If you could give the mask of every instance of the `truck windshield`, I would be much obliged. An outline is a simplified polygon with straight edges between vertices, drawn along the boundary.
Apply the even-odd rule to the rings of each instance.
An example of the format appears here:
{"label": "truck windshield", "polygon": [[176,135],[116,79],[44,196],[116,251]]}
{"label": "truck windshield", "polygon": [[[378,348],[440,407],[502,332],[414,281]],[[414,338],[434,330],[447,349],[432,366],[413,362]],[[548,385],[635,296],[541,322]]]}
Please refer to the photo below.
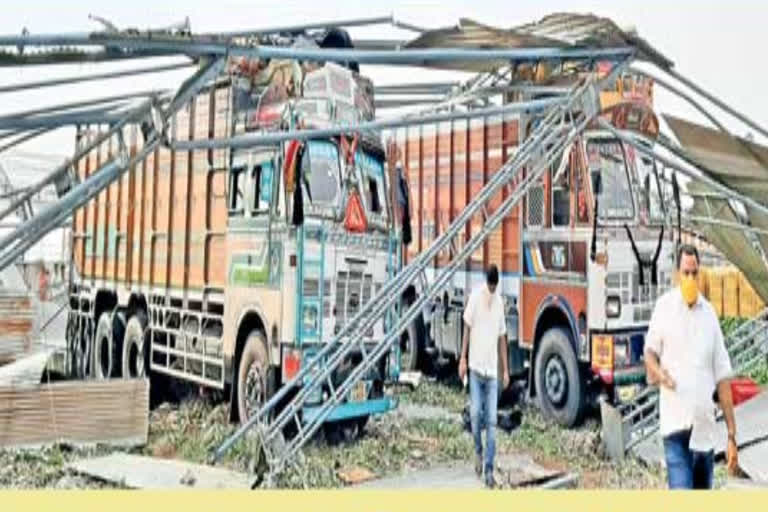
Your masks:
{"label": "truck windshield", "polygon": [[628,219],[634,217],[634,207],[626,161],[621,144],[617,140],[603,139],[601,140],[592,140],[587,143],[587,155],[591,174],[599,173],[601,177],[601,192],[597,197],[599,202],[598,207],[598,214],[601,219]]}
{"label": "truck windshield", "polygon": [[338,149],[333,143],[324,141],[308,141],[308,152],[302,160],[301,169],[303,178],[307,187],[313,205],[324,206],[335,206],[339,195],[340,185],[340,175]]}
{"label": "truck windshield", "polygon": [[648,206],[649,221],[653,223],[662,223],[664,220],[664,211],[656,173],[654,172],[655,162],[647,156],[642,155],[635,151],[637,164],[638,176],[641,187],[641,193],[643,200]]}

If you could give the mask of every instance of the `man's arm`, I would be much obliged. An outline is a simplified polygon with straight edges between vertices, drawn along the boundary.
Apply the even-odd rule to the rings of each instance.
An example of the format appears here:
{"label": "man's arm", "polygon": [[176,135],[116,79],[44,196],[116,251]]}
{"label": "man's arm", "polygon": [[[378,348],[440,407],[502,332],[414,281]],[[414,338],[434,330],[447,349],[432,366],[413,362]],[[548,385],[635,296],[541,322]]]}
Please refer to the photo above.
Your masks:
{"label": "man's arm", "polygon": [[676,384],[667,371],[662,368],[659,362],[658,355],[652,349],[646,348],[644,354],[645,364],[647,376],[647,380],[650,385],[657,385],[664,386],[672,390],[676,390]]}
{"label": "man's arm", "polygon": [[506,334],[502,334],[499,338],[499,344],[498,342],[499,352],[499,357],[502,363],[502,380],[503,386],[505,390],[509,383],[508,353],[507,342],[507,338]]}
{"label": "man's arm", "polygon": [[468,324],[465,324],[463,336],[462,341],[461,354],[459,362],[459,378],[463,381],[467,373],[467,366],[468,348],[469,342],[470,328]]}
{"label": "man's arm", "polygon": [[715,348],[713,352],[713,367],[715,380],[717,384],[718,403],[725,416],[728,434],[727,447],[727,466],[730,472],[734,472],[738,464],[738,445],[736,441],[736,427],[732,395],[730,383],[730,379],[732,372],[732,368],[729,356],[724,341],[721,328],[717,319],[713,319],[713,327],[715,330]]}
{"label": "man's arm", "polygon": [[647,383],[651,385],[663,385],[674,391],[676,386],[674,381],[665,370],[661,368],[659,356],[662,350],[662,344],[661,327],[663,320],[663,314],[658,301],[651,317],[645,343],[644,356]]}
{"label": "man's arm", "polygon": [[731,388],[729,379],[724,379],[717,383],[718,400],[720,407],[724,413],[729,439],[732,438],[735,440],[736,428]]}

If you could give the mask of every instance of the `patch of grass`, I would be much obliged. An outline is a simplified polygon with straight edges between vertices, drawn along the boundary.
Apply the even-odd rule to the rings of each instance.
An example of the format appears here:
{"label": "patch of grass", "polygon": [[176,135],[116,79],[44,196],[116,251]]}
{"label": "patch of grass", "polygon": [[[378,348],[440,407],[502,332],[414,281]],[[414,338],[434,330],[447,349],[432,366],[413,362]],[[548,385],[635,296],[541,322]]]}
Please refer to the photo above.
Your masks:
{"label": "patch of grass", "polygon": [[450,382],[441,383],[424,379],[416,389],[412,391],[405,391],[398,395],[402,401],[418,404],[442,407],[450,412],[461,413],[468,400],[468,395],[458,384],[458,379]]}
{"label": "patch of grass", "polygon": [[322,441],[310,443],[304,450],[304,461],[289,468],[279,479],[278,486],[284,488],[341,488],[344,484],[337,474],[338,470],[357,466],[365,468],[380,476],[395,474],[407,468],[426,468],[438,463],[459,460],[471,460],[472,444],[469,436],[463,435],[459,424],[440,420],[399,420],[393,414],[371,419],[363,437],[357,441],[337,446],[330,446]]}

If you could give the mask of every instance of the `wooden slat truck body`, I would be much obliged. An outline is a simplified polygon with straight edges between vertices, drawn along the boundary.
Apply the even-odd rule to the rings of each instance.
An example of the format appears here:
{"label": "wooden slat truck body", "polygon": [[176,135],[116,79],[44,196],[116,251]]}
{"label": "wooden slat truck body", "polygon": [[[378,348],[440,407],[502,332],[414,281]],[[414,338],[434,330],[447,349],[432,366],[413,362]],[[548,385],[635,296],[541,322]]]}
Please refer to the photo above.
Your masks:
{"label": "wooden slat truck body", "polygon": [[[376,291],[395,271],[396,252],[383,147],[376,134],[361,138],[349,167],[339,138],[307,141],[298,153],[295,168],[284,168],[291,143],[234,150],[173,151],[160,147],[75,214],[72,249],[76,270],[71,293],[68,335],[77,372],[99,378],[130,376],[151,371],[218,389],[231,389],[233,415],[243,421],[296,372]],[[294,62],[272,61],[266,69],[249,76],[247,66],[235,65],[229,77],[203,90],[169,122],[170,140],[219,138],[249,131],[272,131],[296,126],[319,127],[373,117],[366,107],[372,105],[367,79],[332,63],[316,70],[301,68]],[[383,358],[378,368],[359,383],[327,419],[360,422],[395,405],[383,392],[383,382],[399,375],[399,354],[395,351]],[[103,165],[118,148],[114,138],[93,151],[75,170],[81,180]],[[354,195],[367,222],[363,232],[347,229],[344,222]],[[136,125],[125,128],[123,137],[133,154],[142,147],[142,134]],[[372,344],[384,334],[384,322],[378,322],[365,336]],[[82,127],[77,136],[83,142],[97,136],[100,127]],[[303,213],[303,224],[293,217],[298,203]],[[345,376],[341,370],[333,378],[337,382]],[[302,199],[294,192],[301,186]]]}

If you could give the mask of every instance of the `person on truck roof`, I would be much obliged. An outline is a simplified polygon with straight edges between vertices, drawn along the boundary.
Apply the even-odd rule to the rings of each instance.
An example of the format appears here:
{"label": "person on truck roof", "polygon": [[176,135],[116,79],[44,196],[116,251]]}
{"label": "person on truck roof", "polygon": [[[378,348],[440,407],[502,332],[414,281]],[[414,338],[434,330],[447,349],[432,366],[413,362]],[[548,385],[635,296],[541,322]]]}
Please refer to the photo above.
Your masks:
{"label": "person on truck roof", "polygon": [[697,284],[699,257],[697,249],[691,245],[684,244],[679,248],[677,257],[680,285],[668,291],[657,301],[650,322],[645,345],[645,360],[649,384],[660,384],[660,429],[664,445],[669,487],[673,489],[710,489],[713,484],[714,437],[715,426],[713,391],[726,418],[728,436],[727,445],[727,467],[732,473],[737,465],[736,428],[729,380],[732,369],[717,316],[709,302],[699,294]]}
{"label": "person on truck roof", "polygon": [[[489,488],[494,486],[493,474],[495,449],[495,429],[497,421],[498,379],[499,362],[501,365],[502,389],[509,385],[509,375],[507,361],[506,324],[503,301],[498,290],[499,273],[496,265],[491,265],[486,272],[486,282],[473,290],[469,297],[463,316],[465,326],[459,368],[459,376],[464,382],[469,368],[470,404],[471,428],[475,446],[475,471],[479,478],[485,474],[485,483]],[[483,460],[482,432],[483,426],[486,431],[486,452]]]}

